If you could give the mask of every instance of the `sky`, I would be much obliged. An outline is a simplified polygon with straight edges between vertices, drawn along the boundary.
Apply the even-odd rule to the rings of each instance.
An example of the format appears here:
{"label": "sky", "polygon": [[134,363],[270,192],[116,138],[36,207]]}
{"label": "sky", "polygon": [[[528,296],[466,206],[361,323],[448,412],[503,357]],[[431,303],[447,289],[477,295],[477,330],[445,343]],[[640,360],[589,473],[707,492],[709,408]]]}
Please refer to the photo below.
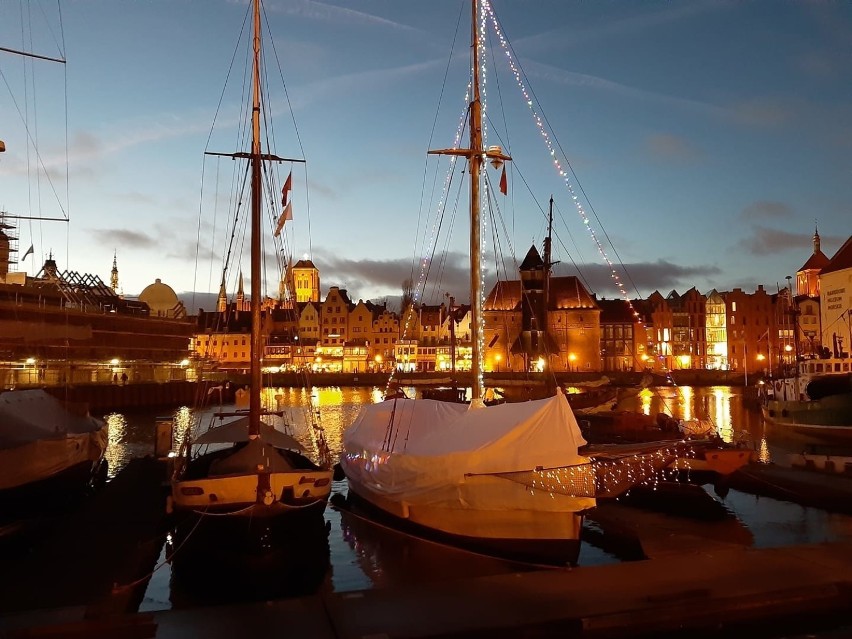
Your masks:
{"label": "sky", "polygon": [[[549,196],[554,198],[553,256],[556,274],[579,275],[591,292],[605,298],[679,292],[783,287],[810,256],[815,225],[830,258],[852,231],[852,3],[812,1],[491,0],[527,94],[523,95],[496,37],[490,35],[486,89],[488,144],[500,144],[510,155],[507,196],[496,194],[499,172],[488,168],[493,192],[483,235],[505,235],[485,258],[487,286],[501,268],[509,274],[533,244],[542,250]],[[68,63],[30,62],[0,51],[0,137],[8,148],[0,157],[0,209],[11,214],[69,218],[69,223],[19,220],[20,255],[32,244],[35,252],[18,267],[34,275],[50,253],[62,268],[108,279],[115,254],[123,293],[132,297],[159,277],[190,306],[189,292],[218,292],[227,228],[216,198],[232,180],[231,160],[205,159],[204,151],[235,152],[242,97],[223,89],[247,12],[242,0],[3,0],[0,4],[0,46],[64,58]],[[275,47],[266,44],[267,74],[287,91],[270,89],[277,154],[307,161],[277,169],[293,173],[293,218],[284,231],[288,253],[314,260],[324,288],[340,285],[354,300],[398,297],[405,279],[418,280],[432,235],[439,237],[423,301],[434,302],[449,294],[467,301],[468,233],[461,181],[454,177],[446,196],[446,213],[438,215],[446,167],[426,150],[451,147],[464,106],[469,63],[469,3],[465,0],[316,2],[308,0],[265,0],[265,22]],[[228,84],[241,88],[244,73],[238,61]],[[239,266],[227,285],[233,293]],[[569,178],[559,176],[554,157]]]}

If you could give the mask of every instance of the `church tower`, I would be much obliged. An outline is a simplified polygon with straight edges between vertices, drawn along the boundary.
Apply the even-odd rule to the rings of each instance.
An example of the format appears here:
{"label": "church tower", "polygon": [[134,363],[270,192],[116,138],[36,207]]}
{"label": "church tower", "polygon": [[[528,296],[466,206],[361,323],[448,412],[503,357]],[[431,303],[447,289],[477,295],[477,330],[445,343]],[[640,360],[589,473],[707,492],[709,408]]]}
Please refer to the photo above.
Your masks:
{"label": "church tower", "polygon": [[241,271],[239,280],[238,289],[236,297],[236,307],[238,311],[246,310],[245,306],[244,283],[244,279]]}
{"label": "church tower", "polygon": [[819,275],[821,271],[828,263],[829,259],[821,250],[818,229],[815,224],[815,230],[813,238],[813,253],[807,261],[797,272],[797,281],[796,294],[800,296],[807,296],[812,298],[819,297],[820,293],[819,280]]}
{"label": "church tower", "polygon": [[225,313],[227,309],[227,296],[225,286],[225,281],[223,277],[221,284],[217,304],[217,311],[220,313]]}
{"label": "church tower", "polygon": [[118,294],[119,285],[119,281],[117,265],[117,254],[114,250],[114,256],[112,268],[110,278],[110,285],[114,292]]}
{"label": "church tower", "polygon": [[294,284],[296,303],[308,302],[318,303],[320,300],[320,280],[319,271],[312,261],[307,259],[302,259],[292,266],[290,270],[292,274],[289,279]]}

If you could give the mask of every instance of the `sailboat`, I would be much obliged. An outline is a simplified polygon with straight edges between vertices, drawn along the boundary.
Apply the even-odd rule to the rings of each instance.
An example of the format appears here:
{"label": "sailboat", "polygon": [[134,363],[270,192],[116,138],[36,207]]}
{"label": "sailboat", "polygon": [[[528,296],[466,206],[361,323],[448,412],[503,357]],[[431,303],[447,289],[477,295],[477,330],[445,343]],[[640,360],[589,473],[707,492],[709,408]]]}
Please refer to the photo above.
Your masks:
{"label": "sailboat", "polygon": [[453,148],[429,152],[466,158],[470,192],[470,286],[472,341],[472,382],[470,403],[399,397],[365,406],[344,433],[341,467],[347,478],[350,499],[397,526],[488,554],[547,564],[575,564],[578,559],[584,513],[596,505],[596,496],[615,495],[645,478],[659,464],[669,463],[674,457],[658,451],[631,458],[630,464],[615,458],[597,462],[577,452],[586,442],[564,393],[559,389],[552,397],[519,403],[485,404],[483,376],[482,277],[480,222],[480,182],[485,162],[512,160],[500,147],[484,147],[483,118],[479,87],[480,2],[472,0],[471,97],[468,108],[469,148]]}
{"label": "sailboat", "polygon": [[176,514],[190,515],[190,525],[183,530],[188,535],[196,535],[198,518],[212,520],[208,527],[216,530],[230,528],[244,532],[256,529],[261,536],[267,534],[266,525],[276,522],[287,525],[296,519],[323,512],[331,491],[332,470],[323,463],[317,464],[304,454],[303,447],[296,438],[276,426],[284,416],[282,411],[264,410],[261,399],[263,343],[261,305],[262,290],[261,243],[262,173],[264,163],[285,161],[276,155],[263,152],[261,146],[261,5],[260,0],[254,0],[251,10],[253,14],[253,40],[251,118],[251,151],[231,154],[213,154],[250,160],[251,298],[250,380],[248,410],[218,411],[212,415],[214,422],[206,431],[183,441],[171,483],[170,505]]}

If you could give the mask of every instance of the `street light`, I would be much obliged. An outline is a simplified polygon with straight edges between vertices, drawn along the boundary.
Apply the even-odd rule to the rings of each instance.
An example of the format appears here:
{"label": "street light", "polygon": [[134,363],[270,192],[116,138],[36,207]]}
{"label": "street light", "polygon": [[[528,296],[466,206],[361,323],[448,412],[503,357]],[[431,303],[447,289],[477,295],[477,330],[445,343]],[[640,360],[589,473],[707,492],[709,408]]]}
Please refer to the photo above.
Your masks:
{"label": "street light", "polygon": [[502,357],[500,354],[496,354],[495,357],[497,372],[501,371],[500,370],[500,364]]}

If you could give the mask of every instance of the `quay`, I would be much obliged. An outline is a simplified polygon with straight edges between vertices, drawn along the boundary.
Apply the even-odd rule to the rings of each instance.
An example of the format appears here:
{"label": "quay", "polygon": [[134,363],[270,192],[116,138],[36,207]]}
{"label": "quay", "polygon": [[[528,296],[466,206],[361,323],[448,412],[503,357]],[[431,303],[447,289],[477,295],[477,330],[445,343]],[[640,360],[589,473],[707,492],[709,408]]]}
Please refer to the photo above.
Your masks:
{"label": "quay", "polygon": [[[4,556],[0,586],[0,637],[11,639],[30,637],[229,637],[265,633],[314,638],[469,637],[589,637],[710,635],[719,630],[755,633],[772,638],[799,628],[802,632],[847,625],[852,596],[852,544],[843,542],[760,549],[748,548],[748,539],[738,543],[717,543],[711,530],[702,538],[679,536],[677,530],[612,503],[603,503],[597,516],[619,517],[624,530],[632,531],[649,559],[607,565],[531,571],[427,583],[401,588],[320,593],[295,599],[137,613],[150,575],[159,558],[168,521],[165,511],[165,463],[151,458],[135,459],[68,520],[43,535],[30,552]],[[801,470],[769,468],[772,481],[785,475],[789,500],[794,501],[797,485],[807,494],[819,486],[843,489],[846,503],[852,496],[852,483],[845,477],[810,475]],[[759,465],[749,472],[758,475],[763,471]]]}
{"label": "quay", "polygon": [[[205,401],[211,388],[228,383],[232,391],[249,384],[248,375],[239,371],[222,372],[207,381],[178,380],[162,381],[98,382],[63,384],[42,384],[19,386],[17,388],[43,388],[60,399],[87,405],[93,413],[200,405]],[[335,373],[321,372],[315,373],[279,372],[267,376],[266,384],[271,387],[375,387],[384,388],[388,382],[388,373]],[[651,376],[653,386],[670,385],[712,386],[717,385],[743,386],[743,375],[730,371],[683,371],[671,372],[671,379],[658,374]],[[612,385],[620,387],[634,387],[643,381],[643,373],[634,372],[598,373],[561,372],[548,375],[558,383],[568,385],[595,381],[606,375]],[[505,372],[488,372],[484,376],[486,386],[493,387],[511,385],[544,383],[545,377],[540,374]],[[400,386],[445,386],[452,383],[448,374],[432,373],[406,373],[394,375],[393,382]],[[472,381],[470,374],[461,372],[455,378],[460,387],[470,386]]]}

